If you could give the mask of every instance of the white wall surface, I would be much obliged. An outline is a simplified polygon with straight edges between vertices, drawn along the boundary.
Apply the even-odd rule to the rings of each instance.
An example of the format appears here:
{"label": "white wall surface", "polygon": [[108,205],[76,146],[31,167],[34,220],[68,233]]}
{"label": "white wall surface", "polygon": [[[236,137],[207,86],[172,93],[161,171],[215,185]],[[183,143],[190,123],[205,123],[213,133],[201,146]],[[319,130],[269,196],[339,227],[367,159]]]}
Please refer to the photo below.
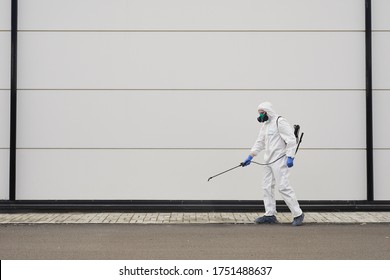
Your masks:
{"label": "white wall surface", "polygon": [[0,0],[0,32],[3,31],[10,31],[11,27],[11,1],[9,0]]}
{"label": "white wall surface", "polygon": [[264,100],[273,101],[276,110],[293,124],[298,122],[306,134],[290,178],[300,200],[365,200],[365,164],[364,93],[364,5],[362,1],[253,1],[180,1],[176,0],[166,1],[51,1],[47,0],[23,1],[19,3],[19,26],[23,31],[19,33],[19,86],[17,199],[153,199],[247,200],[261,199],[262,168],[254,165],[214,179],[208,183],[206,178],[236,165],[245,158],[258,133],[257,105]]}
{"label": "white wall surface", "polygon": [[375,149],[374,154],[374,182],[375,186],[374,193],[374,198],[377,200],[390,200],[389,176],[389,164],[390,148],[384,149]]}
{"label": "white wall surface", "polygon": [[297,0],[293,1],[287,0],[166,0],[85,0],[81,1],[77,0],[20,0],[20,29],[25,30],[364,30],[364,4],[355,0]]}
{"label": "white wall surface", "polygon": [[[236,165],[247,154],[246,150],[226,149],[219,150],[189,149],[182,150],[174,149],[141,150],[133,149],[92,149],[34,150],[30,149],[19,151],[18,169],[21,174],[18,181],[17,198],[22,199],[140,199],[193,200],[251,200],[262,199],[262,168],[253,164],[246,168],[241,168],[206,182],[210,176]],[[304,150],[297,158],[291,180],[299,199],[340,200],[365,200],[365,168],[363,164],[365,155],[364,151]]]}
{"label": "white wall surface", "polygon": [[[0,0],[0,90],[9,88],[10,78],[9,67],[10,69],[10,45],[11,13],[11,6],[10,1],[6,0]],[[2,117],[1,112],[0,117]]]}
{"label": "white wall surface", "polygon": [[1,130],[0,137],[0,149],[10,148],[9,147],[9,140],[10,135],[9,133],[10,127],[9,129],[10,121],[10,94],[9,90],[0,90],[0,132]]}
{"label": "white wall surface", "polygon": [[377,90],[373,92],[373,105],[374,111],[373,109],[374,126],[373,124],[374,132],[374,148],[379,149],[390,149],[390,139],[389,122],[388,124],[389,116],[390,92],[390,90]]}
{"label": "white wall surface", "polygon": [[374,32],[372,38],[373,42],[373,88],[375,89],[373,93],[374,131],[374,183],[375,187],[374,198],[378,200],[390,200],[390,180],[388,174],[389,165],[388,161],[390,149],[390,132],[388,122],[389,118],[390,96],[390,83],[389,79],[390,75],[390,56],[389,52],[390,46],[390,19],[389,15],[390,7],[390,1],[382,0],[372,1],[373,19],[373,28]]}
{"label": "white wall surface", "polygon": [[360,33],[246,33],[205,32],[195,33],[190,32],[176,33],[93,33],[22,33],[20,37],[20,59],[19,86],[23,89],[183,89],[358,89],[364,88],[364,35]]}
{"label": "white wall surface", "polygon": [[389,163],[388,161],[390,153],[390,134],[388,121],[389,119],[390,90],[375,90],[373,96],[373,100],[374,140],[374,183],[375,187],[374,198],[378,200],[390,200],[390,180],[388,175],[389,169]]}
{"label": "white wall surface", "polygon": [[0,31],[0,84],[0,90],[9,89],[10,87],[10,35],[10,31]]}
{"label": "white wall surface", "polygon": [[9,97],[10,77],[10,39],[11,1],[5,0],[0,0],[0,200],[4,199],[8,199],[9,195],[8,196],[9,162]]}
{"label": "white wall surface", "polygon": [[4,200],[9,199],[9,153],[9,149],[6,149],[0,148],[0,200]]}
{"label": "white wall surface", "polygon": [[9,90],[0,90],[0,150],[0,199],[8,199],[8,190],[9,182],[8,184],[9,174],[9,134],[9,103],[10,105],[9,98]]}
{"label": "white wall surface", "polygon": [[389,31],[390,29],[389,10],[390,12],[390,1],[386,0],[373,0],[371,1],[372,5],[372,26],[373,30],[378,31]]}
{"label": "white wall surface", "polygon": [[[256,119],[258,103],[265,100],[272,100],[276,111],[293,124],[300,124],[306,133],[303,147],[313,149],[365,149],[365,132],[360,125],[365,122],[365,116],[361,113],[365,100],[363,91],[200,91],[144,91],[140,90],[128,91],[111,91],[107,90],[97,91],[60,91],[19,90],[18,102],[19,110],[18,147],[23,148],[139,148],[143,149],[154,148],[249,148],[254,142],[260,126]],[[329,116],[337,116],[337,122],[329,121]],[[349,137],[339,137],[347,132]]]}
{"label": "white wall surface", "polygon": [[374,32],[372,38],[372,50],[373,54],[372,58],[373,62],[373,88],[376,89],[386,90],[390,89],[390,81],[389,77],[390,73],[390,57],[389,53],[390,45],[390,30],[386,32]]}

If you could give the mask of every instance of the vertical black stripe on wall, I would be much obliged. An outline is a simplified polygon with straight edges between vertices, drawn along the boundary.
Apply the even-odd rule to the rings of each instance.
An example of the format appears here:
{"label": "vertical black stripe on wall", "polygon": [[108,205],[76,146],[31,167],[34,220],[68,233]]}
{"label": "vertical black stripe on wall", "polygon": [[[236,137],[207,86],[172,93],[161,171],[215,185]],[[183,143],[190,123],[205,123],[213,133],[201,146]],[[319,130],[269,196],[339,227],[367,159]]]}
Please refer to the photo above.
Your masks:
{"label": "vertical black stripe on wall", "polygon": [[373,124],[372,85],[372,24],[371,17],[372,19],[371,8],[371,0],[365,0],[365,32],[366,72],[366,149],[367,171],[367,201],[374,201],[374,190],[373,157]]}
{"label": "vertical black stripe on wall", "polygon": [[17,44],[18,22],[18,0],[12,0],[11,3],[11,69],[10,100],[10,153],[9,176],[9,200],[14,201],[16,197],[16,136],[17,114]]}

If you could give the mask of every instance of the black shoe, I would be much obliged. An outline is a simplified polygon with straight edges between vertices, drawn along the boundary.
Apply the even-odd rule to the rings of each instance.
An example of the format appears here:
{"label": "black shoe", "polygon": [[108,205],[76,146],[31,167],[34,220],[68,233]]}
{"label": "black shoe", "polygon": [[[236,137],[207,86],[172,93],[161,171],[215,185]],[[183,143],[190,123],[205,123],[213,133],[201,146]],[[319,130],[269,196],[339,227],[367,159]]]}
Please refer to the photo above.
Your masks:
{"label": "black shoe", "polygon": [[299,216],[294,218],[294,219],[292,223],[293,226],[298,226],[302,225],[304,219],[304,215],[303,213]]}
{"label": "black shoe", "polygon": [[274,216],[264,216],[256,218],[255,221],[256,224],[273,224],[278,223],[278,221],[276,217],[276,216],[272,215]]}

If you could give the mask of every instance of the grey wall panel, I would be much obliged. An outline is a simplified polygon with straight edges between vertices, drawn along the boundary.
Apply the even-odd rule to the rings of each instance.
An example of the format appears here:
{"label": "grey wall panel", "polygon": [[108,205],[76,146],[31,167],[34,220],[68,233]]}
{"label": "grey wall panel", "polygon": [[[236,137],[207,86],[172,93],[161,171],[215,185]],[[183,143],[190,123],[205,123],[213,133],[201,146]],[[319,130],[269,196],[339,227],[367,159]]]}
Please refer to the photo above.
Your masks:
{"label": "grey wall panel", "polygon": [[388,168],[389,166],[388,162],[390,145],[390,135],[388,121],[389,117],[388,112],[390,105],[390,83],[389,79],[390,69],[390,57],[389,53],[390,45],[390,19],[389,15],[390,7],[390,1],[384,0],[376,0],[372,2],[372,7],[373,29],[377,31],[373,33],[373,88],[379,90],[374,90],[373,99],[374,125],[374,187],[374,200],[390,200]]}
{"label": "grey wall panel", "polygon": [[252,146],[257,136],[259,128],[257,108],[258,104],[265,101],[271,101],[279,114],[286,117],[291,124],[300,124],[306,135],[302,146],[306,148],[355,149],[365,149],[365,131],[364,126],[365,118],[363,113],[365,96],[364,91],[103,91],[34,91],[20,90],[18,102],[19,109],[18,126],[18,147],[27,148],[237,148],[247,148]]}
{"label": "grey wall panel", "polygon": [[32,1],[20,0],[20,7],[21,20],[20,25],[23,30],[135,30],[163,30],[167,29],[180,30],[202,30],[219,29],[238,30],[242,29],[289,30],[301,29],[306,30],[362,30],[364,26],[364,3],[356,0],[297,0],[293,1],[287,0],[270,1],[262,0],[169,0],[162,1],[158,0],[86,0],[82,1],[72,0],[36,0]]}
{"label": "grey wall panel", "polygon": [[9,145],[10,141],[9,134],[10,129],[9,128],[9,116],[10,112],[9,107],[10,109],[9,96],[9,91],[0,90],[0,199],[8,199],[9,195],[9,184],[8,179],[9,181]]}
{"label": "grey wall panel", "polygon": [[290,178],[292,185],[296,191],[298,199],[309,200],[366,200],[366,154],[364,150],[301,150],[296,157]]}
{"label": "grey wall panel", "polygon": [[[73,0],[19,0],[19,65],[17,199],[144,199],[245,200],[262,199],[262,168],[254,165],[236,170],[207,183],[208,177],[237,164],[245,158],[258,133],[256,108],[259,103],[267,100],[273,102],[277,111],[292,123],[301,124],[305,137],[290,178],[300,200],[362,200],[366,198],[364,104],[365,73],[364,48],[364,1],[310,0],[289,1],[221,0],[198,1],[192,0],[143,1]],[[386,59],[387,37],[386,32],[375,32],[374,38],[374,80],[374,88],[389,89],[386,74],[389,64]],[[0,90],[9,88],[9,59],[4,69],[0,68]],[[1,31],[0,47],[9,49],[9,31]],[[0,198],[8,196],[6,187],[0,187]],[[0,151],[6,159],[8,151],[6,146]],[[380,20],[374,23],[374,28],[385,25]],[[379,196],[388,197],[384,191]]]}
{"label": "grey wall panel", "polygon": [[373,117],[374,139],[374,148],[385,149],[390,149],[390,131],[388,122],[389,118],[390,94],[390,90],[385,91],[374,91],[373,98]]}
{"label": "grey wall panel", "polygon": [[10,43],[11,1],[5,0],[0,0],[0,200],[5,200],[9,198],[9,188],[8,190],[9,182],[9,128],[9,90],[3,90],[5,89],[9,89],[10,85]]}
{"label": "grey wall panel", "polygon": [[373,86],[374,89],[385,89],[390,90],[390,81],[389,77],[390,73],[390,55],[389,51],[390,47],[390,32],[377,32],[373,33],[372,40],[372,56]]}
{"label": "grey wall panel", "polygon": [[11,0],[0,0],[0,31],[10,31],[11,27]]}
{"label": "grey wall panel", "polygon": [[364,89],[364,33],[226,33],[222,32],[212,33],[63,33],[40,33],[24,33],[20,34],[19,65],[19,87],[28,89],[142,89],[259,89]]}
{"label": "grey wall panel", "polygon": [[[17,199],[116,199],[219,200],[245,200],[262,199],[262,168],[254,165],[238,169],[207,182],[208,177],[238,164],[247,154],[247,150],[19,150]],[[364,151],[319,151],[303,150],[297,158],[290,178],[299,199],[324,200],[356,200],[365,199]]]}
{"label": "grey wall panel", "polygon": [[11,44],[10,40],[10,36],[11,36],[9,31],[5,32],[0,32],[0,90],[3,89],[9,89],[10,87],[10,46]]}
{"label": "grey wall panel", "polygon": [[383,31],[385,30],[390,31],[390,19],[389,15],[390,7],[390,1],[386,0],[373,0],[372,3],[372,26],[373,30]]}
{"label": "grey wall panel", "polygon": [[9,148],[10,134],[10,95],[9,90],[0,90],[0,148]]}
{"label": "grey wall panel", "polygon": [[390,200],[390,189],[389,168],[390,148],[386,149],[378,149],[374,151],[374,179],[375,185],[374,200]]}
{"label": "grey wall panel", "polygon": [[5,200],[9,199],[9,149],[0,148],[0,200]]}

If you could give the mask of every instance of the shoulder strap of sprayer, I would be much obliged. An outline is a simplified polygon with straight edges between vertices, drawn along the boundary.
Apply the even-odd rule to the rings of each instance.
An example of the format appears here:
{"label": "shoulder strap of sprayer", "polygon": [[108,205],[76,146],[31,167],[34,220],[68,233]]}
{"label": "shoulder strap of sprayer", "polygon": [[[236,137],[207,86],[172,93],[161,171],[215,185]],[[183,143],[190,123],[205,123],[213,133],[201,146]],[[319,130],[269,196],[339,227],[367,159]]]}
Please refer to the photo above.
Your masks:
{"label": "shoulder strap of sprayer", "polygon": [[277,121],[276,119],[277,129],[279,133],[279,127],[278,122],[279,124],[279,119],[283,116],[278,116]]}
{"label": "shoulder strap of sprayer", "polygon": [[[302,141],[304,133],[301,133],[301,134],[299,137],[300,127],[299,125],[294,125],[294,134],[296,139],[297,145],[297,147],[295,153],[296,154],[299,148],[300,144]],[[277,120],[276,121],[278,131],[279,133],[279,118],[283,117],[282,116],[278,116]]]}

